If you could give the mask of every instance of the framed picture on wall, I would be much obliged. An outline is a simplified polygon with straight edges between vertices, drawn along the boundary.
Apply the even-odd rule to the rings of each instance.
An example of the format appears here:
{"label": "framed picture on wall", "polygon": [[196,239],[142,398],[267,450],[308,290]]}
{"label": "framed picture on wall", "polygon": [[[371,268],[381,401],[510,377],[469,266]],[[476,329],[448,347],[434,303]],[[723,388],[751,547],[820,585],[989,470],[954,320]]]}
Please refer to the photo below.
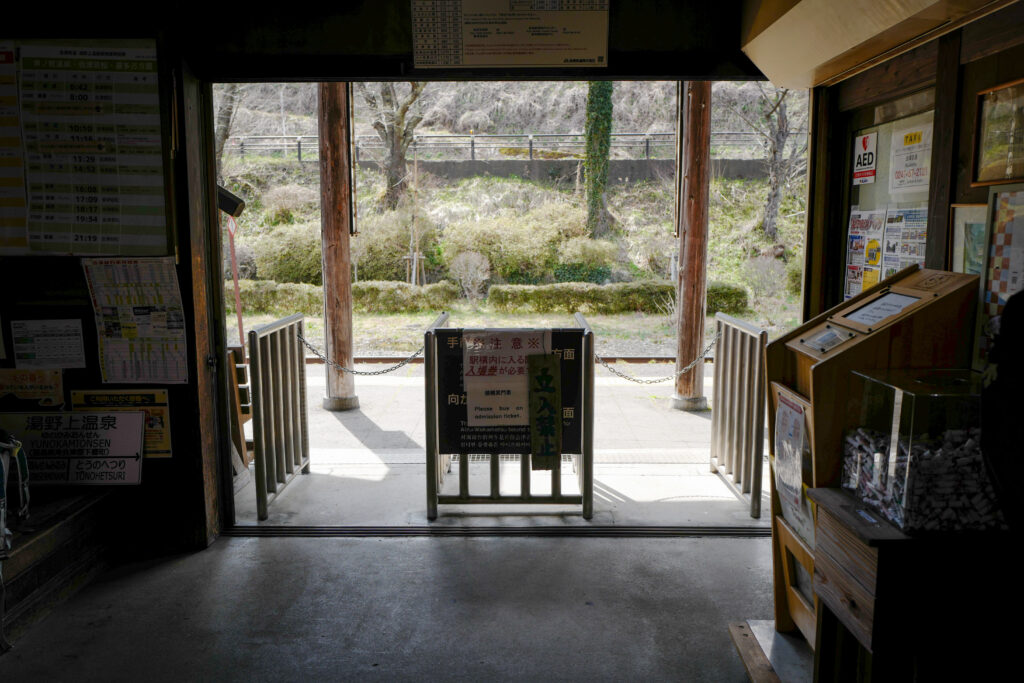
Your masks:
{"label": "framed picture on wall", "polygon": [[949,262],[951,270],[958,273],[981,274],[984,267],[986,224],[986,204],[952,204],[950,217],[952,238]]}
{"label": "framed picture on wall", "polygon": [[979,370],[984,368],[992,342],[998,329],[999,319],[1008,298],[1024,288],[1024,184],[991,188],[986,213],[985,265],[981,275],[977,320],[974,367]]}
{"label": "framed picture on wall", "polygon": [[979,92],[977,101],[973,185],[986,185],[1024,181],[1024,79]]}

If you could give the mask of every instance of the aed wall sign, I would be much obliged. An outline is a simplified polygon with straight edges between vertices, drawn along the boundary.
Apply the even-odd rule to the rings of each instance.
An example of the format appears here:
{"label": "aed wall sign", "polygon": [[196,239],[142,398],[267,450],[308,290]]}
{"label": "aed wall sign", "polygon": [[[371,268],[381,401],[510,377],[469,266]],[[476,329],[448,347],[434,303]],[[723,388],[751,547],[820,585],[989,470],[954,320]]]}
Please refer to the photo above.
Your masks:
{"label": "aed wall sign", "polygon": [[439,452],[445,454],[531,454],[529,382],[529,356],[546,355],[556,358],[560,371],[561,402],[560,409],[561,452],[575,455],[582,452],[582,401],[583,331],[578,328],[544,330],[480,330],[440,329],[436,331]]}
{"label": "aed wall sign", "polygon": [[876,148],[877,132],[868,134],[855,136],[854,144],[854,157],[853,185],[871,184],[875,182],[876,170]]}

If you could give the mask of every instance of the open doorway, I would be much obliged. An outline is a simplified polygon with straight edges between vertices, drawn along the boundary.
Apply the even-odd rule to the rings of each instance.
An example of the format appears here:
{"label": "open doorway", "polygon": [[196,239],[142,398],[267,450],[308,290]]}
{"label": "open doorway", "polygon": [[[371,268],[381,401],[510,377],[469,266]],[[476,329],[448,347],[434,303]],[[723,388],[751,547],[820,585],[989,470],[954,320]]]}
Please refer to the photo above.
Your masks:
{"label": "open doorway", "polygon": [[[677,83],[631,82],[612,83],[608,182],[591,225],[584,164],[589,83],[486,82],[409,84],[356,84],[352,91],[356,234],[351,243],[356,369],[375,372],[412,356],[422,343],[424,330],[443,307],[456,327],[570,327],[573,318],[544,286],[560,283],[636,283],[647,299],[627,310],[597,307],[586,317],[596,333],[598,354],[629,375],[645,380],[672,375],[675,351],[673,206],[675,202]],[[228,84],[216,87],[218,174],[223,184],[248,202],[235,236],[244,327],[248,329],[294,312],[306,313],[306,339],[323,349],[316,84]],[[271,523],[310,526],[404,526],[424,522],[422,366],[414,362],[386,374],[356,377],[360,410],[343,413],[315,412],[325,387],[321,365],[308,368],[312,474],[277,501]],[[595,458],[606,474],[597,476],[596,524],[745,526],[752,522],[728,490],[707,491],[710,416],[670,410],[671,384],[638,384],[601,370],[597,380],[600,397]],[[712,183],[711,309],[765,318],[780,328],[797,323],[796,294],[786,263],[802,263],[802,196],[793,168],[786,169],[776,215],[776,240],[759,236],[756,223],[764,214],[771,172],[765,163],[766,132],[754,127],[765,90],[723,83],[712,146],[716,176]],[[519,509],[481,516],[477,509],[441,517],[458,524],[484,517],[490,523],[515,523]],[[395,142],[380,132],[403,111],[404,164],[388,157]],[[256,523],[250,492],[242,484],[235,495],[238,523]],[[799,164],[801,132],[797,126],[782,154]],[[510,296],[516,285],[534,285],[528,300]],[[569,509],[556,511],[558,523],[581,519]],[[235,309],[229,271],[226,267],[228,311]],[[239,337],[233,312],[229,312],[228,339]],[[614,363],[624,357],[652,362]]]}

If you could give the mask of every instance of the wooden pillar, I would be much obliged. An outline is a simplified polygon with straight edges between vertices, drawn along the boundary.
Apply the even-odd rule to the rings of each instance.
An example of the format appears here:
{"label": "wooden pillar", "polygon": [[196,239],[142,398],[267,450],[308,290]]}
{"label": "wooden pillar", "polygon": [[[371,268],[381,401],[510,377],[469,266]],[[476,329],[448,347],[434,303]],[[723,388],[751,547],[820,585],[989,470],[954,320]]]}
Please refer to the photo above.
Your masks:
{"label": "wooden pillar", "polygon": [[[677,281],[677,347],[676,368],[677,372],[699,356],[704,346],[704,322],[706,306],[706,276],[710,163],[711,81],[687,81],[683,90],[686,99],[680,105],[681,119],[678,134],[683,138],[681,168],[682,177],[678,211],[680,248]],[[699,361],[691,370],[677,377],[671,405],[676,409],[698,411],[707,409],[707,401],[703,393],[704,363]]]}
{"label": "wooden pillar", "polygon": [[[318,110],[322,232],[323,286],[325,306],[325,352],[328,359],[344,367],[353,367],[353,349],[350,240],[352,190],[350,181],[349,112],[347,83],[321,83],[319,87]],[[351,410],[359,407],[353,376],[326,363],[327,395],[323,400],[323,408],[333,411]]]}

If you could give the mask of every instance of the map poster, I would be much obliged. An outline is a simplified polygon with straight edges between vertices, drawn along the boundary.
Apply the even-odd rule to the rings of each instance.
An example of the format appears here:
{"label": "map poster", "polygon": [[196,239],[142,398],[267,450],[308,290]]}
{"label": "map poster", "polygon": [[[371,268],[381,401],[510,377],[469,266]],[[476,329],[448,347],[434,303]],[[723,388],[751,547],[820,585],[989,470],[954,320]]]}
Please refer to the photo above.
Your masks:
{"label": "map poster", "polygon": [[171,458],[171,444],[168,393],[166,389],[134,389],[132,390],[73,390],[71,394],[72,410],[79,411],[136,412],[141,411],[145,414],[143,455],[147,458]]}
{"label": "map poster", "polygon": [[187,349],[183,309],[173,257],[153,257],[149,258],[95,258],[82,260],[96,322],[103,383],[187,383]]}

